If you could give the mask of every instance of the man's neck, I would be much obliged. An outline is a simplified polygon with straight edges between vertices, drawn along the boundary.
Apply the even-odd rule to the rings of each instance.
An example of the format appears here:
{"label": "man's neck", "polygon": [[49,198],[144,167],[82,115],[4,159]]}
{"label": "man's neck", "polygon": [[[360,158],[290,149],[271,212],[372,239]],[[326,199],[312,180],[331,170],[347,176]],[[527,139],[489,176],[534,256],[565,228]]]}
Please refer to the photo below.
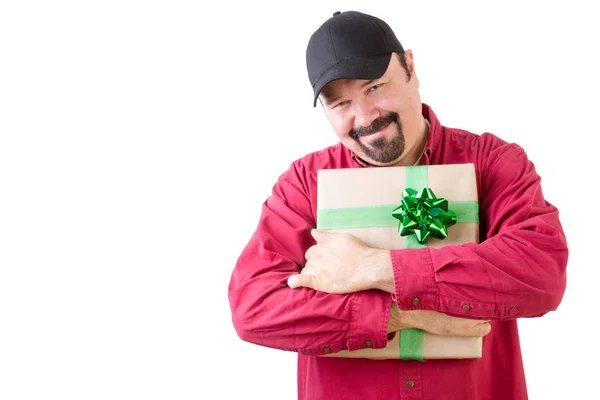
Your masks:
{"label": "man's neck", "polygon": [[412,165],[419,165],[421,159],[425,150],[428,141],[430,129],[431,127],[430,122],[425,118],[422,119],[426,122],[425,132],[423,136],[422,134],[423,142],[419,147],[420,148],[419,152],[419,156],[415,163]]}
{"label": "man's neck", "polygon": [[429,137],[430,123],[426,118],[423,118],[420,129],[421,133],[419,142],[411,149],[410,149],[408,154],[400,160],[396,165],[399,166],[409,166],[418,165],[421,159],[427,143]]}

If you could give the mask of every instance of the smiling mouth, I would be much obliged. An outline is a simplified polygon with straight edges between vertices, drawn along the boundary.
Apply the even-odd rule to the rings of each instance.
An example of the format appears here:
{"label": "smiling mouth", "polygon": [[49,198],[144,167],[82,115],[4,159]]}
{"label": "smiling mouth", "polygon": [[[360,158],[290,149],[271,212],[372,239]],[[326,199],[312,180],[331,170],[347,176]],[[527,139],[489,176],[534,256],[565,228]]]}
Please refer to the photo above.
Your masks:
{"label": "smiling mouth", "polygon": [[390,123],[378,130],[374,132],[365,133],[360,135],[359,138],[367,137],[375,135],[380,133],[389,127],[393,122],[392,120]]}

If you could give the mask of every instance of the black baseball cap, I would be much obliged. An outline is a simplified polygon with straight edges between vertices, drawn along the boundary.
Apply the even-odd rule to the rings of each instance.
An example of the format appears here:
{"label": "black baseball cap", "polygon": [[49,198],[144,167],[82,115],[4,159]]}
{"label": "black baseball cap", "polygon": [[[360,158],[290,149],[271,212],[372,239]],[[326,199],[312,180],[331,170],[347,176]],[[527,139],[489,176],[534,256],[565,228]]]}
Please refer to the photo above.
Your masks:
{"label": "black baseball cap", "polygon": [[337,11],[312,34],[307,47],[306,58],[309,79],[314,91],[314,107],[322,89],[330,82],[339,79],[363,79],[368,80],[380,78],[387,69],[393,52],[404,52],[404,49],[387,23],[376,17],[355,11],[341,12]]}

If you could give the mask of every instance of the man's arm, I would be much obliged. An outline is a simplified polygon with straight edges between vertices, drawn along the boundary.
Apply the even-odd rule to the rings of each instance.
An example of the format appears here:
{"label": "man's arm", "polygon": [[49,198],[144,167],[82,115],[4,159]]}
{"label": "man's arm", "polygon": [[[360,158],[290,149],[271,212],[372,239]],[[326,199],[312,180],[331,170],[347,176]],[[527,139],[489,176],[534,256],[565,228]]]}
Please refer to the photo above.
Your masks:
{"label": "man's arm", "polygon": [[[543,198],[541,180],[525,153],[519,146],[508,144],[495,145],[488,152],[483,149],[478,164],[478,172],[480,187],[480,214],[482,223],[481,230],[484,240],[479,244],[473,243],[437,248],[394,250],[390,252],[393,275],[395,300],[401,309],[423,309],[439,311],[454,316],[498,320],[540,316],[557,308],[562,299],[566,283],[566,269],[568,254],[567,242],[559,220],[558,210]],[[490,135],[483,138],[492,142]],[[414,299],[418,299],[418,306],[414,305]]]}
{"label": "man's arm", "polygon": [[438,312],[426,310],[400,310],[396,303],[392,303],[388,324],[388,332],[390,333],[409,328],[417,328],[430,333],[443,336],[454,336],[481,337],[487,335],[491,329],[490,321],[474,319],[454,317]]}
{"label": "man's arm", "polygon": [[369,346],[382,349],[387,343],[388,318],[392,300],[390,294],[375,290],[370,290],[349,294],[329,294],[306,288],[293,290],[287,284],[288,277],[299,272],[305,261],[304,252],[315,243],[310,231],[314,228],[314,219],[309,199],[294,177],[296,173],[293,167],[274,186],[272,194],[265,202],[257,229],[240,256],[233,271],[229,287],[229,297],[234,327],[242,340],[265,346],[315,355],[342,350],[355,350]]}
{"label": "man's arm", "polygon": [[[291,275],[287,281],[290,288],[308,287],[323,292],[340,294],[358,292],[375,288],[394,293],[393,271],[389,251],[385,250],[370,248],[359,239],[349,234],[314,230],[311,233],[317,242],[305,253],[306,263],[303,269],[297,274]],[[389,333],[408,328],[418,328],[430,333],[441,335],[464,336],[485,336],[490,330],[490,321],[452,317],[438,312],[426,310],[400,310],[394,302],[389,312],[388,329]]]}
{"label": "man's arm", "polygon": [[[287,280],[291,287],[310,287],[320,291],[342,293],[355,290],[378,289],[391,293],[400,310],[431,310],[454,316],[485,320],[497,320],[539,316],[556,308],[562,299],[565,287],[565,274],[568,252],[566,241],[558,216],[558,210],[543,198],[539,176],[521,148],[515,145],[502,144],[487,152],[478,169],[480,178],[481,197],[480,212],[484,242],[431,248],[384,250],[367,248],[360,240],[347,234],[328,232],[313,232],[318,244],[307,252],[307,264],[305,270]],[[425,317],[417,322],[411,320],[408,324],[427,324],[428,314],[413,313]],[[391,323],[396,327],[404,324]],[[427,331],[437,333],[430,327]]]}

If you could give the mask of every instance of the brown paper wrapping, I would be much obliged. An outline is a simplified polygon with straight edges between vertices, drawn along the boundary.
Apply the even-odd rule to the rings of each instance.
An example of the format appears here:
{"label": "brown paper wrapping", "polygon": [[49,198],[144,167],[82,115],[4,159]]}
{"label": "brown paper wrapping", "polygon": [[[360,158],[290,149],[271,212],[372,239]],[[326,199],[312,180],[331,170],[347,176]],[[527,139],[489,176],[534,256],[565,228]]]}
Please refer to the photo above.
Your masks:
{"label": "brown paper wrapping", "polygon": [[[374,168],[355,168],[320,170],[318,176],[317,206],[319,210],[326,209],[400,204],[403,191],[406,187],[407,179],[406,167],[378,167]],[[450,164],[442,165],[428,166],[426,176],[427,184],[438,198],[442,197],[450,201],[477,201],[477,190],[474,164]],[[482,353],[482,337],[459,337],[434,335],[425,332],[423,340],[423,359],[447,359],[480,358]],[[355,235],[369,246],[384,249],[399,249],[406,248],[405,238],[399,235],[397,226],[391,227],[347,228],[335,230]],[[448,237],[443,240],[432,238],[426,244],[431,247],[440,247],[452,244],[460,244],[479,241],[479,225],[475,223],[458,223],[448,228]],[[345,350],[325,356],[332,357],[382,359],[399,359],[400,334],[398,332],[384,349],[372,349],[368,348],[354,351]],[[423,187],[411,187],[417,191]]]}

